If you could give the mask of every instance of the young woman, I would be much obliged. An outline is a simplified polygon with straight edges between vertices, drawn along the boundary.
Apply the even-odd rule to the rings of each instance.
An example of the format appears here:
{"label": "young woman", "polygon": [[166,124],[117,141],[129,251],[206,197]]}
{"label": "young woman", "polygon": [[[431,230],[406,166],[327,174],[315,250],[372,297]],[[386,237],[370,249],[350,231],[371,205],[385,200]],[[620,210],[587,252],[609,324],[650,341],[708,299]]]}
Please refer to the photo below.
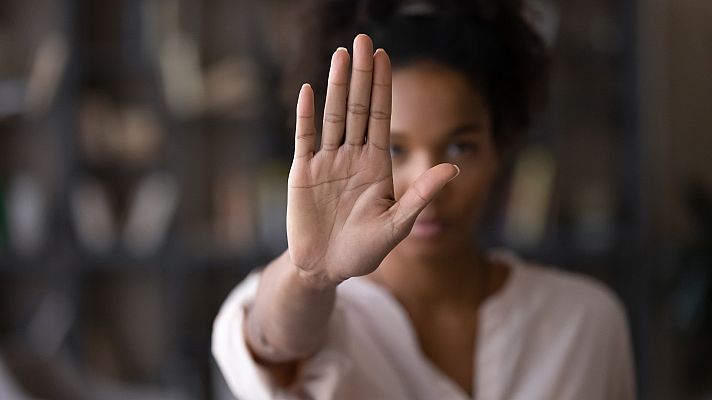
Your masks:
{"label": "young woman", "polygon": [[[396,2],[322,1],[315,19],[325,22],[312,31],[338,39],[354,30],[368,31],[380,48],[374,52],[370,36],[356,35],[351,52],[339,47],[331,57],[321,133],[315,127],[314,89],[305,83],[298,96],[294,157],[288,183],[287,229],[288,249],[263,270],[250,276],[228,297],[215,322],[212,351],[232,391],[240,399],[633,399],[635,394],[627,323],[620,304],[608,290],[588,278],[526,263],[509,252],[481,250],[474,240],[485,204],[509,143],[525,126],[543,76],[544,46],[526,23],[517,4],[448,1],[402,6]],[[303,54],[318,54],[318,41],[308,41],[316,50]]]}

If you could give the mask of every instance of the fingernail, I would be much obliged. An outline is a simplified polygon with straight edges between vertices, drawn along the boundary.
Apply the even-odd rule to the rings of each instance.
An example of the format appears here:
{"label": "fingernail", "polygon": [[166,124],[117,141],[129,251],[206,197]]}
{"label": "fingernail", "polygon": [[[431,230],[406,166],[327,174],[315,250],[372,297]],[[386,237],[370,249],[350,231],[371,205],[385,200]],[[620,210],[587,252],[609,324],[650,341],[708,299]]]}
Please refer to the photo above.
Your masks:
{"label": "fingernail", "polygon": [[378,54],[379,52],[384,53],[386,53],[384,49],[382,48],[378,48],[375,52],[374,54]]}
{"label": "fingernail", "polygon": [[348,50],[344,47],[338,47],[335,52],[344,51],[348,52]]}
{"label": "fingernail", "polygon": [[359,38],[363,39],[361,40],[366,40],[372,43],[372,42],[369,36],[365,34],[361,33],[362,34],[358,34],[354,39],[353,44],[355,48],[357,46],[355,45],[359,42]]}
{"label": "fingernail", "polygon": [[456,178],[460,174],[461,170],[460,169],[457,165],[453,164],[451,164],[456,170],[456,174],[447,182],[449,182]]}

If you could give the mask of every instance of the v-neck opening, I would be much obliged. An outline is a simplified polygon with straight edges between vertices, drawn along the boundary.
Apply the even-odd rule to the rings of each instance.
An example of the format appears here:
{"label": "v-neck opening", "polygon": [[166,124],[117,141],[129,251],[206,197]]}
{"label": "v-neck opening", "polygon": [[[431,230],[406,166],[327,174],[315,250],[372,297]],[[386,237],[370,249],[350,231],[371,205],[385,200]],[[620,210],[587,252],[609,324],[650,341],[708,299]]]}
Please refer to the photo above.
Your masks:
{"label": "v-neck opening", "polygon": [[443,370],[427,357],[420,345],[415,327],[406,309],[387,288],[365,277],[355,278],[361,283],[372,288],[383,297],[387,298],[388,302],[402,321],[411,344],[414,349],[418,359],[422,362],[430,375],[438,377],[440,381],[447,386],[449,391],[458,393],[464,399],[476,399],[480,390],[479,379],[480,373],[478,360],[480,356],[480,340],[483,329],[481,324],[482,316],[497,308],[497,304],[504,303],[513,289],[518,267],[517,256],[510,252],[499,250],[494,250],[486,254],[490,260],[498,260],[509,269],[507,279],[497,291],[486,298],[475,313],[476,323],[476,331],[474,347],[474,353],[471,357],[473,365],[473,389],[472,393],[468,393],[453,379]]}

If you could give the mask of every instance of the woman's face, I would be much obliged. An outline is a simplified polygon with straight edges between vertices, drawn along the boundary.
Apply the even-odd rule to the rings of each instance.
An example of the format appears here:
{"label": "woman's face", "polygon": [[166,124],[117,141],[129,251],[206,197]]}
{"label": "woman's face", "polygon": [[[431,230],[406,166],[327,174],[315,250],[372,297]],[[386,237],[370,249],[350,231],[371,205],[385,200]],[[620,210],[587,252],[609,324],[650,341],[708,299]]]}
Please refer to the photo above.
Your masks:
{"label": "woman's face", "polygon": [[497,150],[492,137],[490,113],[482,96],[461,72],[435,63],[419,63],[395,70],[393,74],[393,102],[391,132],[391,148],[396,200],[400,197],[417,177],[432,166],[445,162],[456,164],[461,170],[460,175],[448,184],[418,217],[411,233],[398,247],[397,251],[416,256],[441,256],[471,242],[497,173],[499,163]]}

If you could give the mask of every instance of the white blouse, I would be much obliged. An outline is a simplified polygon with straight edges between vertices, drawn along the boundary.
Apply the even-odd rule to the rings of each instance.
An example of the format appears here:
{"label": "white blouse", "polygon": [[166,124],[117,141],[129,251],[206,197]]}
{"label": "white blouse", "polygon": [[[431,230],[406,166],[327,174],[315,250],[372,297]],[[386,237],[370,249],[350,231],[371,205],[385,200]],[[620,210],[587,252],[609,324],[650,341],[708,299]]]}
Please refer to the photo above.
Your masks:
{"label": "white blouse", "polygon": [[223,305],[214,323],[212,342],[213,354],[232,392],[241,400],[282,399],[367,399],[372,400],[433,399],[509,399],[534,400],[575,399],[626,400],[635,398],[634,374],[627,322],[623,308],[611,291],[588,277],[526,263],[507,251],[492,251],[489,256],[508,265],[511,271],[503,288],[488,299],[473,318],[479,318],[475,356],[475,394],[468,394],[426,358],[419,347],[414,329],[404,309],[386,289],[362,277],[349,279],[338,287],[335,306],[323,347],[304,365],[294,389],[286,390],[276,385],[268,373],[255,363],[245,344],[242,327],[245,308],[250,306],[256,292],[260,275],[254,272],[235,288]]}

